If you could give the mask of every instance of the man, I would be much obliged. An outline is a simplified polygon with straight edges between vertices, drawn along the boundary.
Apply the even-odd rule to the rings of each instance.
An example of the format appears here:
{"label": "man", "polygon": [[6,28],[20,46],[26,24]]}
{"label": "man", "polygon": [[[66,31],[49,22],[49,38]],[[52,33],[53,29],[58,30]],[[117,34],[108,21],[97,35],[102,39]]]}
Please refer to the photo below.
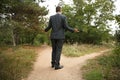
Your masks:
{"label": "man", "polygon": [[49,23],[47,28],[45,30],[46,33],[49,29],[52,29],[50,39],[51,37],[52,49],[52,62],[51,60],[52,68],[56,67],[55,68],[55,70],[61,69],[64,67],[60,65],[60,58],[63,45],[65,37],[65,30],[69,30],[71,32],[80,32],[76,29],[70,28],[67,24],[66,17],[65,16],[61,14],[62,10],[60,6],[57,6],[56,9],[56,13],[58,13],[50,17]]}

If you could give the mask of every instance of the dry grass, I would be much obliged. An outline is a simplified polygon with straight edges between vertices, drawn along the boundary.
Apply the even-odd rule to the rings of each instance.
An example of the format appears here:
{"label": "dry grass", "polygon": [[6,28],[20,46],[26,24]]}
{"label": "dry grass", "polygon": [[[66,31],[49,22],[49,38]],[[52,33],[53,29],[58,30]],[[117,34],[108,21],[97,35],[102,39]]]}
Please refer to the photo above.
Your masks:
{"label": "dry grass", "polygon": [[34,50],[20,47],[15,47],[13,48],[1,48],[0,53],[0,80],[20,80],[26,77],[27,77],[28,73],[32,70],[33,61],[34,63],[36,56],[36,54]]}
{"label": "dry grass", "polygon": [[89,54],[94,52],[98,52],[109,48],[103,45],[95,45],[85,44],[77,45],[79,44],[67,45],[68,44],[64,45],[63,49],[63,53],[65,56],[72,57],[77,57],[82,56],[86,54]]}

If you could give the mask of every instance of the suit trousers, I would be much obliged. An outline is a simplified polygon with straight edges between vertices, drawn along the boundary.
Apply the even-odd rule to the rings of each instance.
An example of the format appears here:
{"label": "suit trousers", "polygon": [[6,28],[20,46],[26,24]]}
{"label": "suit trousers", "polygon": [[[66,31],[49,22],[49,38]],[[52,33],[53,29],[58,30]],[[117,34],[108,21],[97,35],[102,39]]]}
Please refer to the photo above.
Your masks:
{"label": "suit trousers", "polygon": [[64,39],[51,39],[52,47],[52,62],[51,60],[52,65],[55,65],[56,67],[60,65],[60,59],[63,45],[64,41]]}

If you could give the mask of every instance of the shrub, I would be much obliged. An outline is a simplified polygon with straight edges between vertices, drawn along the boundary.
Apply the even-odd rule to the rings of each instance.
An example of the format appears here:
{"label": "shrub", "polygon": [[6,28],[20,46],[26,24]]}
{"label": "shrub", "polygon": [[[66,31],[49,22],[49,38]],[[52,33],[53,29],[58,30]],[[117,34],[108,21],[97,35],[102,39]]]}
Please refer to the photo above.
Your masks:
{"label": "shrub", "polygon": [[38,34],[35,38],[33,42],[33,44],[37,46],[42,44],[47,43],[48,45],[49,42],[47,36],[44,34]]}

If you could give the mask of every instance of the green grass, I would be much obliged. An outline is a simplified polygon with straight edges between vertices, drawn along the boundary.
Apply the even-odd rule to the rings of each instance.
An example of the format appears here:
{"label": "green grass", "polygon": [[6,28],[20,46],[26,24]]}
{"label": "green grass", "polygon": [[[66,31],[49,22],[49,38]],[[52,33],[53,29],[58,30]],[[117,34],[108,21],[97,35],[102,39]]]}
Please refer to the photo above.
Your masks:
{"label": "green grass", "polygon": [[93,70],[88,73],[85,75],[86,79],[87,80],[104,80],[101,70],[97,69],[95,70]]}
{"label": "green grass", "polygon": [[27,77],[28,74],[32,69],[33,62],[35,61],[36,55],[35,51],[31,49],[27,49],[20,47],[15,47],[17,48],[13,48],[3,49],[5,50],[1,49],[0,52],[0,80],[21,80],[26,77]]}
{"label": "green grass", "polygon": [[88,65],[83,66],[82,71],[83,69],[83,78],[86,80],[120,80],[120,54],[118,55],[116,55],[116,54],[112,52],[108,52],[104,54],[107,54],[102,56],[95,58],[97,59],[89,60],[87,64]]}
{"label": "green grass", "polygon": [[63,48],[63,53],[65,56],[72,57],[77,57],[82,56],[86,54],[89,54],[95,52],[96,52],[100,51],[110,48],[102,45],[92,45],[88,44],[76,45],[78,44],[69,45],[65,44]]}

